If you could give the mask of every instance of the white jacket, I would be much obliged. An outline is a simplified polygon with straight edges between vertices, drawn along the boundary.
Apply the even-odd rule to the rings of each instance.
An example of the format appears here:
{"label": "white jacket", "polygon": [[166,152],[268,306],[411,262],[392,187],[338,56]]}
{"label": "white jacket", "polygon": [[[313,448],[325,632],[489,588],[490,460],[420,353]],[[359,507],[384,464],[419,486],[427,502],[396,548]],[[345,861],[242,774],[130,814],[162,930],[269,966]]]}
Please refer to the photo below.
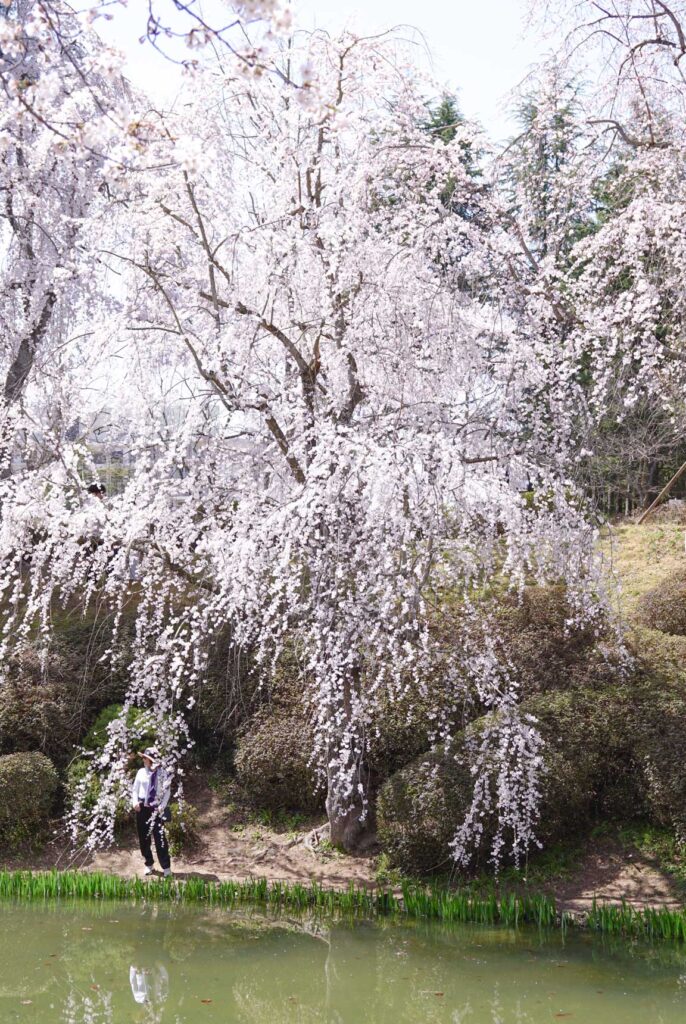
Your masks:
{"label": "white jacket", "polygon": [[[132,788],[131,794],[132,808],[139,804],[144,805],[147,798],[150,780],[152,772],[144,765],[137,772]],[[170,795],[170,784],[163,769],[159,767],[157,777],[156,798],[158,811],[164,811],[169,801]]]}

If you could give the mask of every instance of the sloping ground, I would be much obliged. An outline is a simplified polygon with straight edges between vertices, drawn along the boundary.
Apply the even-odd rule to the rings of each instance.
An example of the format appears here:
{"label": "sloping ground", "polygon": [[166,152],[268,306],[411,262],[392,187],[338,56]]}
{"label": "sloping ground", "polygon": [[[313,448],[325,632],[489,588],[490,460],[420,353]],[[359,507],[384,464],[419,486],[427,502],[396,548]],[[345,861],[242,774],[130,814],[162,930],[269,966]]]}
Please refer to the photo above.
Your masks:
{"label": "sloping ground", "polygon": [[[640,599],[668,579],[686,570],[685,532],[686,528],[686,513],[682,507],[671,510],[666,508],[659,510],[642,526],[628,522],[615,527],[605,547],[609,570],[619,585],[619,609],[622,620],[628,628],[629,641],[647,664],[673,682],[686,677],[686,637],[667,634],[640,624]],[[589,841],[578,869],[551,887],[561,909],[583,911],[589,909],[595,897],[599,902],[618,903],[624,901],[636,907],[651,906],[680,907],[684,904],[683,896],[669,875],[661,870],[657,861],[614,840],[608,839],[601,841]]]}
{"label": "sloping ground", "polygon": [[686,554],[684,545],[686,526],[686,518],[680,514],[657,513],[642,526],[629,522],[613,528],[611,539],[605,545],[608,569],[621,585],[621,610],[624,618],[630,621],[635,614],[640,597],[676,572],[686,569]]}
{"label": "sloping ground", "polygon": [[683,903],[672,881],[654,862],[637,852],[633,852],[614,842],[608,841],[601,843],[593,843],[585,850],[579,867],[568,878],[555,883],[549,887],[559,909],[580,913],[590,910],[594,899],[599,903],[618,904],[624,902],[638,909],[648,906],[675,909],[682,907]]}

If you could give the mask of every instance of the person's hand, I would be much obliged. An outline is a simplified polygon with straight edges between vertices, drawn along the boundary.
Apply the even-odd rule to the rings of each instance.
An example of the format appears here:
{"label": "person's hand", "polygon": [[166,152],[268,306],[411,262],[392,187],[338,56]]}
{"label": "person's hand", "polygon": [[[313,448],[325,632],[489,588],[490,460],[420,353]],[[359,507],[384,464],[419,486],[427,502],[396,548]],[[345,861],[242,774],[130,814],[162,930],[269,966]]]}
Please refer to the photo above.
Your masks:
{"label": "person's hand", "polygon": [[140,803],[136,803],[133,808],[135,812],[139,812],[141,808],[141,807]]}

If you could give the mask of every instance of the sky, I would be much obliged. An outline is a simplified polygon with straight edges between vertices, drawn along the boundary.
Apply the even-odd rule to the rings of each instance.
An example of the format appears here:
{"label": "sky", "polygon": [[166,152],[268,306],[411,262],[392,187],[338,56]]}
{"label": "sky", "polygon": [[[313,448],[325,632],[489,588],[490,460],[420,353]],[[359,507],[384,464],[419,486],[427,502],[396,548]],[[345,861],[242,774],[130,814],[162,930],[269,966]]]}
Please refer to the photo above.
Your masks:
{"label": "sky", "polygon": [[364,31],[378,31],[396,25],[408,25],[419,31],[426,41],[431,69],[435,78],[450,91],[457,91],[463,114],[481,122],[494,139],[501,140],[515,132],[515,121],[508,114],[508,94],[545,54],[544,43],[525,31],[527,0],[382,0],[368,0],[363,4],[348,0],[298,0],[299,19],[305,26],[332,29],[351,26]]}
{"label": "sky", "polygon": [[[516,132],[516,123],[508,94],[546,54],[546,44],[525,26],[528,0],[369,0],[363,3],[352,0],[293,0],[295,23],[304,28],[322,28],[334,33],[345,26],[365,35],[399,25],[408,26],[408,35],[417,38],[417,62],[430,70],[442,88],[458,94],[462,112],[469,118],[479,121],[494,141],[502,141]],[[138,41],[145,29],[145,0],[129,0],[128,10],[117,12],[111,24],[97,26],[107,40],[125,51],[130,78],[156,99],[170,99],[178,89],[179,73],[175,66]],[[212,9],[218,0],[197,0]]]}

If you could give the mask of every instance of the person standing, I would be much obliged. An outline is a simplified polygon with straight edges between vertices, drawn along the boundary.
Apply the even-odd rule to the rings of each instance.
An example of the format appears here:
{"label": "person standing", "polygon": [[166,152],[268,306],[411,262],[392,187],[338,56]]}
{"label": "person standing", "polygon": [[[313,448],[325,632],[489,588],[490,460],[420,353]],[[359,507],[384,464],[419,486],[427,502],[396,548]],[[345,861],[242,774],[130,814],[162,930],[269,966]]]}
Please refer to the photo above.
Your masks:
{"label": "person standing", "polygon": [[167,807],[170,795],[170,785],[165,773],[159,762],[159,755],[155,747],[148,747],[142,752],[143,766],[137,772],[132,789],[132,805],[136,815],[136,822],[140,848],[145,864],[145,875],[153,874],[152,840],[154,840],[158,860],[165,878],[172,875],[168,842],[163,823],[167,818]]}

